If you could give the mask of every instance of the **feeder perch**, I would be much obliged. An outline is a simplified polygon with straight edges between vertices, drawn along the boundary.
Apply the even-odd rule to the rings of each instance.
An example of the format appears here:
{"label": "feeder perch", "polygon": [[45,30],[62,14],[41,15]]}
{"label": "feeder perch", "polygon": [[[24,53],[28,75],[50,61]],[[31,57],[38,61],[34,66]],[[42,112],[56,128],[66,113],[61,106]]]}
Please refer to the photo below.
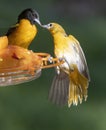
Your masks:
{"label": "feeder perch", "polygon": [[[31,50],[25,49],[21,47],[12,45],[8,45],[6,39],[7,41],[6,37],[1,37],[0,40],[0,87],[6,86],[19,84],[21,83],[28,82],[32,80],[34,80],[40,77],[42,70],[43,69],[55,67],[63,63],[63,61],[61,61],[56,58],[51,57],[50,54],[46,53],[36,53]],[[5,41],[4,43],[2,42]]]}

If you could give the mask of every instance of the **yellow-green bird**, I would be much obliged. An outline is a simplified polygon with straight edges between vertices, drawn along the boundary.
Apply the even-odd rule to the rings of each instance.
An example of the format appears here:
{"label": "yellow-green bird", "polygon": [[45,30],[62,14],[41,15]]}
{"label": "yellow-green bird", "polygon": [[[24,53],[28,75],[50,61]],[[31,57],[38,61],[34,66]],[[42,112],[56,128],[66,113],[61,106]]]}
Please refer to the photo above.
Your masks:
{"label": "yellow-green bird", "polygon": [[69,108],[72,105],[70,104],[77,105],[79,101],[81,104],[84,97],[85,101],[87,98],[87,90],[90,79],[89,73],[88,69],[87,64],[84,53],[78,41],[75,37],[71,35],[67,35],[65,31],[62,26],[61,26],[57,23],[50,23],[46,25],[42,25],[43,27],[48,29],[53,37],[54,41],[54,52],[55,56],[61,60],[64,60],[64,63],[56,68],[56,74],[53,80],[49,94],[49,99],[54,103],[61,105],[68,103]]}
{"label": "yellow-green bird", "polygon": [[30,44],[35,37],[37,33],[37,28],[35,24],[36,23],[40,24],[39,15],[34,9],[28,8],[24,10],[19,14],[18,19],[16,25],[12,26],[8,31],[6,35],[7,35],[8,39],[9,45],[16,45],[24,48],[28,48]]}

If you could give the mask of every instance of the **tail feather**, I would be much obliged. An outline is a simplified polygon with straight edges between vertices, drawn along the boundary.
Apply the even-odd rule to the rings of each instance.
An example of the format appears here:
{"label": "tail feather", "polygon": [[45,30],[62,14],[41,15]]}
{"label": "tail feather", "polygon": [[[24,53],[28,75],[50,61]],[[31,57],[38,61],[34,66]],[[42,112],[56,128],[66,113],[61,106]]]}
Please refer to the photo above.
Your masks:
{"label": "tail feather", "polygon": [[90,79],[88,79],[83,75],[79,72],[77,66],[73,66],[74,70],[69,73],[71,74],[66,74],[65,72],[61,70],[59,74],[56,74],[53,80],[49,93],[49,100],[58,105],[62,105],[61,106],[67,103],[68,101],[68,105],[70,108],[71,104],[76,105],[79,103],[77,102],[82,103],[82,101],[84,98],[86,102],[87,96],[87,91],[89,80]]}
{"label": "tail feather", "polygon": [[53,80],[49,93],[49,100],[58,105],[62,105],[61,106],[67,103],[68,97],[69,82],[69,77],[65,72],[61,71],[60,70],[60,74],[56,74]]}
{"label": "tail feather", "polygon": [[86,102],[87,97],[87,93],[88,83],[89,80],[84,76],[81,74],[80,73],[75,65],[74,68],[73,72],[70,73],[70,78],[69,91],[68,104],[70,108],[71,104],[76,105],[78,104],[78,102],[82,103],[83,98],[84,98]]}

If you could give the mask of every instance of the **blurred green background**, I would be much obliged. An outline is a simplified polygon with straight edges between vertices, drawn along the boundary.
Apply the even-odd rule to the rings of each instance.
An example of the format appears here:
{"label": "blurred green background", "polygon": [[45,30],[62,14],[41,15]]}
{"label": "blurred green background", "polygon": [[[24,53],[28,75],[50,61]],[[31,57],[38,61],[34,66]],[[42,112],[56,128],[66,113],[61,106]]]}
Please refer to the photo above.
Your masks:
{"label": "blurred green background", "polygon": [[[54,105],[48,101],[48,93],[54,74],[54,69],[43,70],[41,77],[33,81],[19,85],[0,88],[0,130],[90,130],[106,130],[106,68],[106,7],[106,0],[47,0],[43,1],[37,0],[0,0],[0,35],[4,35],[6,31],[11,25],[16,23],[17,17],[20,12],[26,8],[30,7],[36,9],[39,13],[41,22],[45,24],[51,21],[54,21],[59,23],[63,26],[67,33],[71,33],[80,41],[81,45],[84,50],[87,60],[91,76],[91,80],[88,91],[88,100],[80,105],[69,108],[67,106],[59,107]],[[37,25],[39,31],[35,39],[30,47],[33,51],[42,52],[48,52],[53,54],[53,40],[51,36],[48,31],[41,28]]]}

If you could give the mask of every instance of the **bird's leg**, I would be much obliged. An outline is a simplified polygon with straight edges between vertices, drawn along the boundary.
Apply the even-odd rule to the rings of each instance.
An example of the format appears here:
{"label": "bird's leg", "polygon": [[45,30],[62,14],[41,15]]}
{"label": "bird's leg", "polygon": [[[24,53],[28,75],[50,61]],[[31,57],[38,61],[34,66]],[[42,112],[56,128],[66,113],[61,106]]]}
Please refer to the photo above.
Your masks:
{"label": "bird's leg", "polygon": [[42,65],[41,66],[43,67],[40,67],[44,69],[45,68],[49,68],[59,66],[59,65],[64,63],[63,59],[61,58],[62,59],[54,58],[49,54],[47,53],[37,53],[35,54],[42,58]]}
{"label": "bird's leg", "polygon": [[49,62],[52,63],[53,63],[53,57],[51,55],[48,59]]}

